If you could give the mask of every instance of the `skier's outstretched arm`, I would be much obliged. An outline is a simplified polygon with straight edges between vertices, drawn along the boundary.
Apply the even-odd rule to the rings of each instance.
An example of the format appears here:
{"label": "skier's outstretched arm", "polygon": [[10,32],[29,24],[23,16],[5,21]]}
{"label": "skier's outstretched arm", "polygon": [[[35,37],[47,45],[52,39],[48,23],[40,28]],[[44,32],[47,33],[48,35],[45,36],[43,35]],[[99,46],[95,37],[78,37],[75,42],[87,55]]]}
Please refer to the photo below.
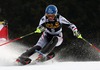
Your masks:
{"label": "skier's outstretched arm", "polygon": [[73,31],[73,35],[77,37],[78,38],[79,38],[81,34],[79,32],[77,28],[74,24],[69,22],[67,19],[62,16],[59,17],[61,18],[60,21],[62,24],[66,24],[68,27],[69,28]]}

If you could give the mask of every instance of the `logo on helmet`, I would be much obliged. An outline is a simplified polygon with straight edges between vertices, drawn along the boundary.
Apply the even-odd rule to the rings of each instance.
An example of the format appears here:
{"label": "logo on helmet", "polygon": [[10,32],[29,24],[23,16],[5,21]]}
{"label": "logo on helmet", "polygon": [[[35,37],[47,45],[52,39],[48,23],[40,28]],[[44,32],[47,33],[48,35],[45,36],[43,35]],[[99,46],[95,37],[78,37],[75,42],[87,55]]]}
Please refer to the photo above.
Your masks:
{"label": "logo on helmet", "polygon": [[45,13],[48,14],[53,14],[57,15],[57,13],[58,11],[56,6],[54,5],[50,5],[46,7]]}
{"label": "logo on helmet", "polygon": [[52,14],[53,12],[53,10],[49,8],[48,11],[48,13]]}

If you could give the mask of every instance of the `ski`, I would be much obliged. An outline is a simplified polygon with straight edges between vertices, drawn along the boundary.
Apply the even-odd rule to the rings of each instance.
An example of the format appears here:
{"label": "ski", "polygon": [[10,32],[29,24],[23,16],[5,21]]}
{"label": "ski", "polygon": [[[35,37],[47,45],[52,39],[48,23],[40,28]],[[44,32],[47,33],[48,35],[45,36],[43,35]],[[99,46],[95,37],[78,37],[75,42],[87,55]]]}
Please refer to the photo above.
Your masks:
{"label": "ski", "polygon": [[[55,37],[53,37],[51,41],[45,46],[47,47],[44,47],[41,51],[35,50],[35,52],[39,54],[39,57],[32,61],[30,58],[24,57],[20,57],[15,61],[19,63],[20,63],[24,65],[30,64],[34,64],[41,63],[47,61],[51,59],[55,56],[55,54],[51,54],[51,53],[55,47],[54,47],[56,44],[58,39]],[[47,49],[48,51],[46,51]],[[49,49],[50,50],[48,50],[48,49]],[[45,53],[45,54],[44,55],[44,53]]]}
{"label": "ski", "polygon": [[[26,65],[30,63],[31,63],[32,60],[29,58],[22,58],[18,57],[20,58],[16,59],[16,63],[19,65]],[[22,61],[22,59],[23,59],[23,60]]]}

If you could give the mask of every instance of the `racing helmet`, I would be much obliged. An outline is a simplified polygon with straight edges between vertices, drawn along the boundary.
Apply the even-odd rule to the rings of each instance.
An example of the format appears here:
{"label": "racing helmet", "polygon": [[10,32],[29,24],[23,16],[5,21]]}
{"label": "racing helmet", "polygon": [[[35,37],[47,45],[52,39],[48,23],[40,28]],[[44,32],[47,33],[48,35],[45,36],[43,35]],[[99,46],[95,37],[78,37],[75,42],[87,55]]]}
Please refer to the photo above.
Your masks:
{"label": "racing helmet", "polygon": [[58,10],[56,6],[54,5],[48,5],[45,10],[45,14],[54,14],[56,16],[58,12]]}

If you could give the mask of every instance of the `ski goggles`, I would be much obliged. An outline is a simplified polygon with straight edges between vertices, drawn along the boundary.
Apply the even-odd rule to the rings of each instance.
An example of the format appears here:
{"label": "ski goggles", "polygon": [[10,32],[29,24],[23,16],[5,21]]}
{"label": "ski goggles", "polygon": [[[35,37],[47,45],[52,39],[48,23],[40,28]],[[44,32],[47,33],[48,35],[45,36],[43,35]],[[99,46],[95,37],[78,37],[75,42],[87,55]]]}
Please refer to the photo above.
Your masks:
{"label": "ski goggles", "polygon": [[46,14],[46,15],[48,18],[51,17],[55,17],[55,14]]}

